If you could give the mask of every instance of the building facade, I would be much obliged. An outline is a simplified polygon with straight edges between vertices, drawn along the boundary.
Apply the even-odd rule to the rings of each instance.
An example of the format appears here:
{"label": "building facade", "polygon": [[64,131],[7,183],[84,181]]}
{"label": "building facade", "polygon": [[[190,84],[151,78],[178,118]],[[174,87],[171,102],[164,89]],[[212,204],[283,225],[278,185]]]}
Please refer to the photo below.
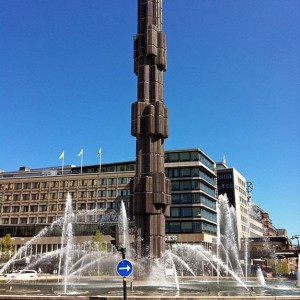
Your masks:
{"label": "building facade", "polygon": [[[96,230],[101,230],[105,236],[105,242],[109,243],[111,238],[108,229],[103,227],[103,224],[113,222],[121,206],[122,200],[129,213],[130,201],[130,183],[135,174],[136,161],[129,161],[102,165],[100,173],[99,165],[85,166],[81,167],[69,166],[64,166],[63,173],[61,167],[56,167],[33,169],[22,167],[17,172],[0,172],[0,238],[10,233],[18,249],[46,227],[52,227],[50,231],[36,240],[31,251],[38,253],[55,250],[60,247],[61,240],[59,227],[50,225],[54,223],[58,224],[64,214],[67,192],[72,196],[73,209],[75,216],[74,235],[75,243],[81,244],[90,241]],[[215,243],[214,239],[217,231],[216,217],[216,182],[215,165],[213,161],[199,149],[192,150],[166,151],[165,158],[166,175],[172,180],[172,198],[171,215],[166,222],[166,232],[168,236],[176,237],[177,242],[203,243],[208,247]]]}
{"label": "building facade", "polygon": [[230,204],[235,208],[236,216],[236,229],[239,248],[242,248],[241,241],[243,238],[256,237],[263,236],[263,228],[260,216],[256,214],[255,210],[253,208],[252,203],[248,201],[247,186],[246,180],[243,175],[234,168],[229,168],[224,161],[216,164],[217,168],[218,191],[219,195],[226,194],[228,198]]}
{"label": "building facade", "polygon": [[167,151],[165,158],[166,175],[171,179],[171,207],[170,216],[166,221],[166,233],[170,235],[175,235],[178,242],[185,242],[202,243],[207,247],[211,247],[216,243],[217,225],[217,213],[216,209],[217,199],[217,193],[215,164],[213,160],[208,157],[205,153],[198,149],[185,150]]}

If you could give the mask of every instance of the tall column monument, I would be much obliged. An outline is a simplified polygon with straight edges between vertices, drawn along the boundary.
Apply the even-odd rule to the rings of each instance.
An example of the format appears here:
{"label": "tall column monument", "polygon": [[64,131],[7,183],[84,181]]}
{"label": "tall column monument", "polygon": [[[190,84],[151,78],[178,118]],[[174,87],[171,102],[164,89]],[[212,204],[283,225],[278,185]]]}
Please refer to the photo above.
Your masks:
{"label": "tall column monument", "polygon": [[132,104],[131,129],[131,134],[136,137],[136,175],[133,180],[131,186],[131,212],[135,219],[135,222],[141,243],[138,256],[144,257],[152,259],[161,257],[165,250],[165,216],[169,215],[170,195],[170,182],[166,177],[164,171],[164,139],[168,137],[168,112],[163,100],[163,72],[166,71],[166,44],[165,35],[162,31],[162,0],[138,0],[138,32],[135,36],[134,43],[134,71],[137,76],[137,101]]}

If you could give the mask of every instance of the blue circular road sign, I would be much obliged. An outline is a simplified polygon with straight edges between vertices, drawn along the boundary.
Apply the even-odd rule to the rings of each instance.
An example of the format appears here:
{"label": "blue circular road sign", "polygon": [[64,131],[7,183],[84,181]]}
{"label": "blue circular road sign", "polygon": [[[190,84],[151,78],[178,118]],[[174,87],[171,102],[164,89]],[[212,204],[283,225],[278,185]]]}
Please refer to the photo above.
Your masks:
{"label": "blue circular road sign", "polygon": [[127,260],[121,260],[118,264],[116,268],[117,271],[120,276],[125,277],[130,276],[133,270],[133,267],[131,262]]}

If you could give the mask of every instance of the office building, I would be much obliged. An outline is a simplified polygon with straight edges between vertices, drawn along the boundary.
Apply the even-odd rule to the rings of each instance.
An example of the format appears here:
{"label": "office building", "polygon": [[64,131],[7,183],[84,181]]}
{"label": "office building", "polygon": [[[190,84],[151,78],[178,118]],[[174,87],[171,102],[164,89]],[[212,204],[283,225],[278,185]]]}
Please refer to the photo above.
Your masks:
{"label": "office building", "polygon": [[[59,221],[64,214],[65,204],[67,193],[71,194],[73,201],[73,210],[76,216],[76,221],[74,227],[74,241],[79,244],[90,241],[97,229],[104,231],[106,244],[110,242],[109,229],[103,227],[102,224],[113,222],[123,201],[129,213],[130,199],[130,182],[135,174],[135,161],[107,164],[102,164],[100,173],[99,165],[85,166],[81,168],[73,166],[55,167],[32,169],[23,166],[17,172],[0,172],[0,237],[8,233],[13,237],[15,244],[18,248],[40,232],[45,227]],[[171,215],[166,222],[166,234],[179,242],[202,243],[209,248],[214,243],[217,230],[216,201],[216,182],[215,165],[213,161],[199,149],[166,151],[165,158],[166,175],[172,180],[172,198]],[[31,251],[38,253],[55,250],[60,247],[60,230],[56,226],[45,235],[36,240]]]}
{"label": "office building", "polygon": [[263,228],[259,214],[258,216],[253,208],[252,203],[248,201],[247,184],[246,180],[243,175],[234,168],[229,168],[224,160],[221,162],[216,164],[217,169],[218,191],[219,195],[226,194],[228,198],[230,204],[235,208],[236,216],[236,224],[237,240],[240,250],[241,248],[241,239],[249,237],[256,237],[263,236]]}

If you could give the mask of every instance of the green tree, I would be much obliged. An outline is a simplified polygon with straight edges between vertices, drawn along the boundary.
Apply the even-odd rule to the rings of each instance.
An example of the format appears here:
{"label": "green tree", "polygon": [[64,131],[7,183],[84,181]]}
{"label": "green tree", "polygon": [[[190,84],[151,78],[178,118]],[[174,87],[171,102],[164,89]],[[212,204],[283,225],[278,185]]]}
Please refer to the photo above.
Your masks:
{"label": "green tree", "polygon": [[2,255],[5,258],[7,258],[14,252],[15,246],[12,239],[10,234],[6,234],[0,241],[0,247]]}
{"label": "green tree", "polygon": [[92,242],[91,246],[93,251],[102,251],[106,250],[106,248],[104,242],[104,237],[102,233],[98,230],[97,230],[92,238]]}

